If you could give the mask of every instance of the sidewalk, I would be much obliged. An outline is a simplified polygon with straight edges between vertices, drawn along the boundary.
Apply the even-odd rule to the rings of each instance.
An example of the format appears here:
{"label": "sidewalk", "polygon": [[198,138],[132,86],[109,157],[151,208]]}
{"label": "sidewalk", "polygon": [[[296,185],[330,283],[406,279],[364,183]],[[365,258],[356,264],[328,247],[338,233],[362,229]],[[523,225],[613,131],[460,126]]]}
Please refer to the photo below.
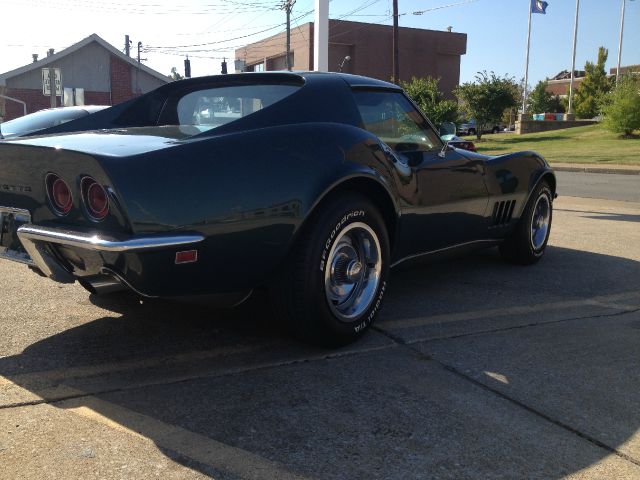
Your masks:
{"label": "sidewalk", "polygon": [[609,165],[595,164],[579,164],[559,162],[551,163],[552,168],[557,171],[594,173],[613,174],[621,174],[640,175],[640,165],[617,165],[613,164]]}

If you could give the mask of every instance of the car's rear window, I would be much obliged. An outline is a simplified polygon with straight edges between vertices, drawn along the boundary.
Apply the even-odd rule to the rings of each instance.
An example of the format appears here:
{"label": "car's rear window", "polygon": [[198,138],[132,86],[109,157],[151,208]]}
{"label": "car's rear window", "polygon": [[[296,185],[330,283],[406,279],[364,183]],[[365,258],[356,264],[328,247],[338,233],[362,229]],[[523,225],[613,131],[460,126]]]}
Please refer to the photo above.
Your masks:
{"label": "car's rear window", "polygon": [[238,119],[250,115],[279,101],[296,92],[301,87],[292,85],[270,84],[263,85],[252,85],[230,86],[194,91],[180,98],[177,105],[178,122],[182,126],[195,126],[202,132],[221,126]]}

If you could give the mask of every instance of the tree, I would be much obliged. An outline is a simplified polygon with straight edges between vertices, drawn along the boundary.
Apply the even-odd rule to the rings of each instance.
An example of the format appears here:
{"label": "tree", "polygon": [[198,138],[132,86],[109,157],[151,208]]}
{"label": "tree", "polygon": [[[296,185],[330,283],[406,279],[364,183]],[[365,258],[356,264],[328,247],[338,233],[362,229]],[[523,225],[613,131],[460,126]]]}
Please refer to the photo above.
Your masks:
{"label": "tree", "polygon": [[457,87],[454,93],[462,103],[464,111],[476,121],[476,138],[481,140],[482,132],[493,124],[498,123],[506,109],[511,108],[517,105],[517,85],[514,78],[508,77],[499,77],[492,72],[489,74],[484,71],[476,74],[476,81],[472,83],[467,82]]}
{"label": "tree", "polygon": [[423,112],[434,124],[438,126],[445,122],[455,122],[458,118],[458,107],[457,102],[445,99],[443,94],[439,89],[439,79],[431,77],[419,78],[413,76],[410,82],[400,82],[401,86]]}
{"label": "tree", "polygon": [[606,128],[612,132],[621,134],[624,137],[631,137],[634,130],[640,129],[640,81],[631,74],[622,76],[614,89],[608,96],[606,104],[603,108],[603,112],[605,116],[603,123]]}
{"label": "tree", "polygon": [[185,78],[178,72],[176,67],[172,67],[171,70],[170,78],[174,81],[181,80]]}
{"label": "tree", "polygon": [[578,118],[592,118],[600,113],[604,97],[611,88],[611,84],[606,75],[605,65],[608,55],[608,51],[605,47],[600,47],[598,53],[598,59],[596,64],[587,61],[585,65],[585,76],[576,91],[573,100],[573,104],[575,113]]}
{"label": "tree", "polygon": [[539,82],[530,93],[527,99],[527,110],[531,113],[537,113],[554,112],[552,113],[562,112],[563,110],[559,97],[554,95],[546,90],[548,86],[548,80],[544,80]]}

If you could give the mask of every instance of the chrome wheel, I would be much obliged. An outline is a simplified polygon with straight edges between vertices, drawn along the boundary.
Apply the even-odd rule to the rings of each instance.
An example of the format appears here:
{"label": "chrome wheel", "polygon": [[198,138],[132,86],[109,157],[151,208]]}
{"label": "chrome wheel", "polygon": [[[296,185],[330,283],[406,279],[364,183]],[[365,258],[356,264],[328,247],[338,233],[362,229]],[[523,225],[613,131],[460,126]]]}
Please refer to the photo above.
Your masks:
{"label": "chrome wheel", "polygon": [[382,270],[382,264],[380,242],[375,232],[367,224],[360,222],[356,222],[345,227],[338,235],[329,253],[325,273],[325,293],[328,304],[332,312],[342,321],[350,321],[357,317],[367,310],[374,300],[381,276]]}
{"label": "chrome wheel", "polygon": [[551,204],[549,198],[546,194],[541,194],[534,205],[531,224],[531,244],[535,252],[543,248],[549,231],[551,214]]}

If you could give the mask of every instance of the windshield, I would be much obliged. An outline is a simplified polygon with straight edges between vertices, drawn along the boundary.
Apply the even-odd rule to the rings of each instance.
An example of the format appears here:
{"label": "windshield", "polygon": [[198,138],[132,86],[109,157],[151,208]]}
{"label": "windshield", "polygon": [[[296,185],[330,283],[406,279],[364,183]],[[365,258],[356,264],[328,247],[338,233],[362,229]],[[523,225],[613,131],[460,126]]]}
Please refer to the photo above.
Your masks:
{"label": "windshield", "polygon": [[24,135],[47,128],[59,125],[78,118],[88,115],[88,112],[82,109],[74,109],[58,109],[44,110],[11,120],[0,124],[0,133],[5,138]]}

